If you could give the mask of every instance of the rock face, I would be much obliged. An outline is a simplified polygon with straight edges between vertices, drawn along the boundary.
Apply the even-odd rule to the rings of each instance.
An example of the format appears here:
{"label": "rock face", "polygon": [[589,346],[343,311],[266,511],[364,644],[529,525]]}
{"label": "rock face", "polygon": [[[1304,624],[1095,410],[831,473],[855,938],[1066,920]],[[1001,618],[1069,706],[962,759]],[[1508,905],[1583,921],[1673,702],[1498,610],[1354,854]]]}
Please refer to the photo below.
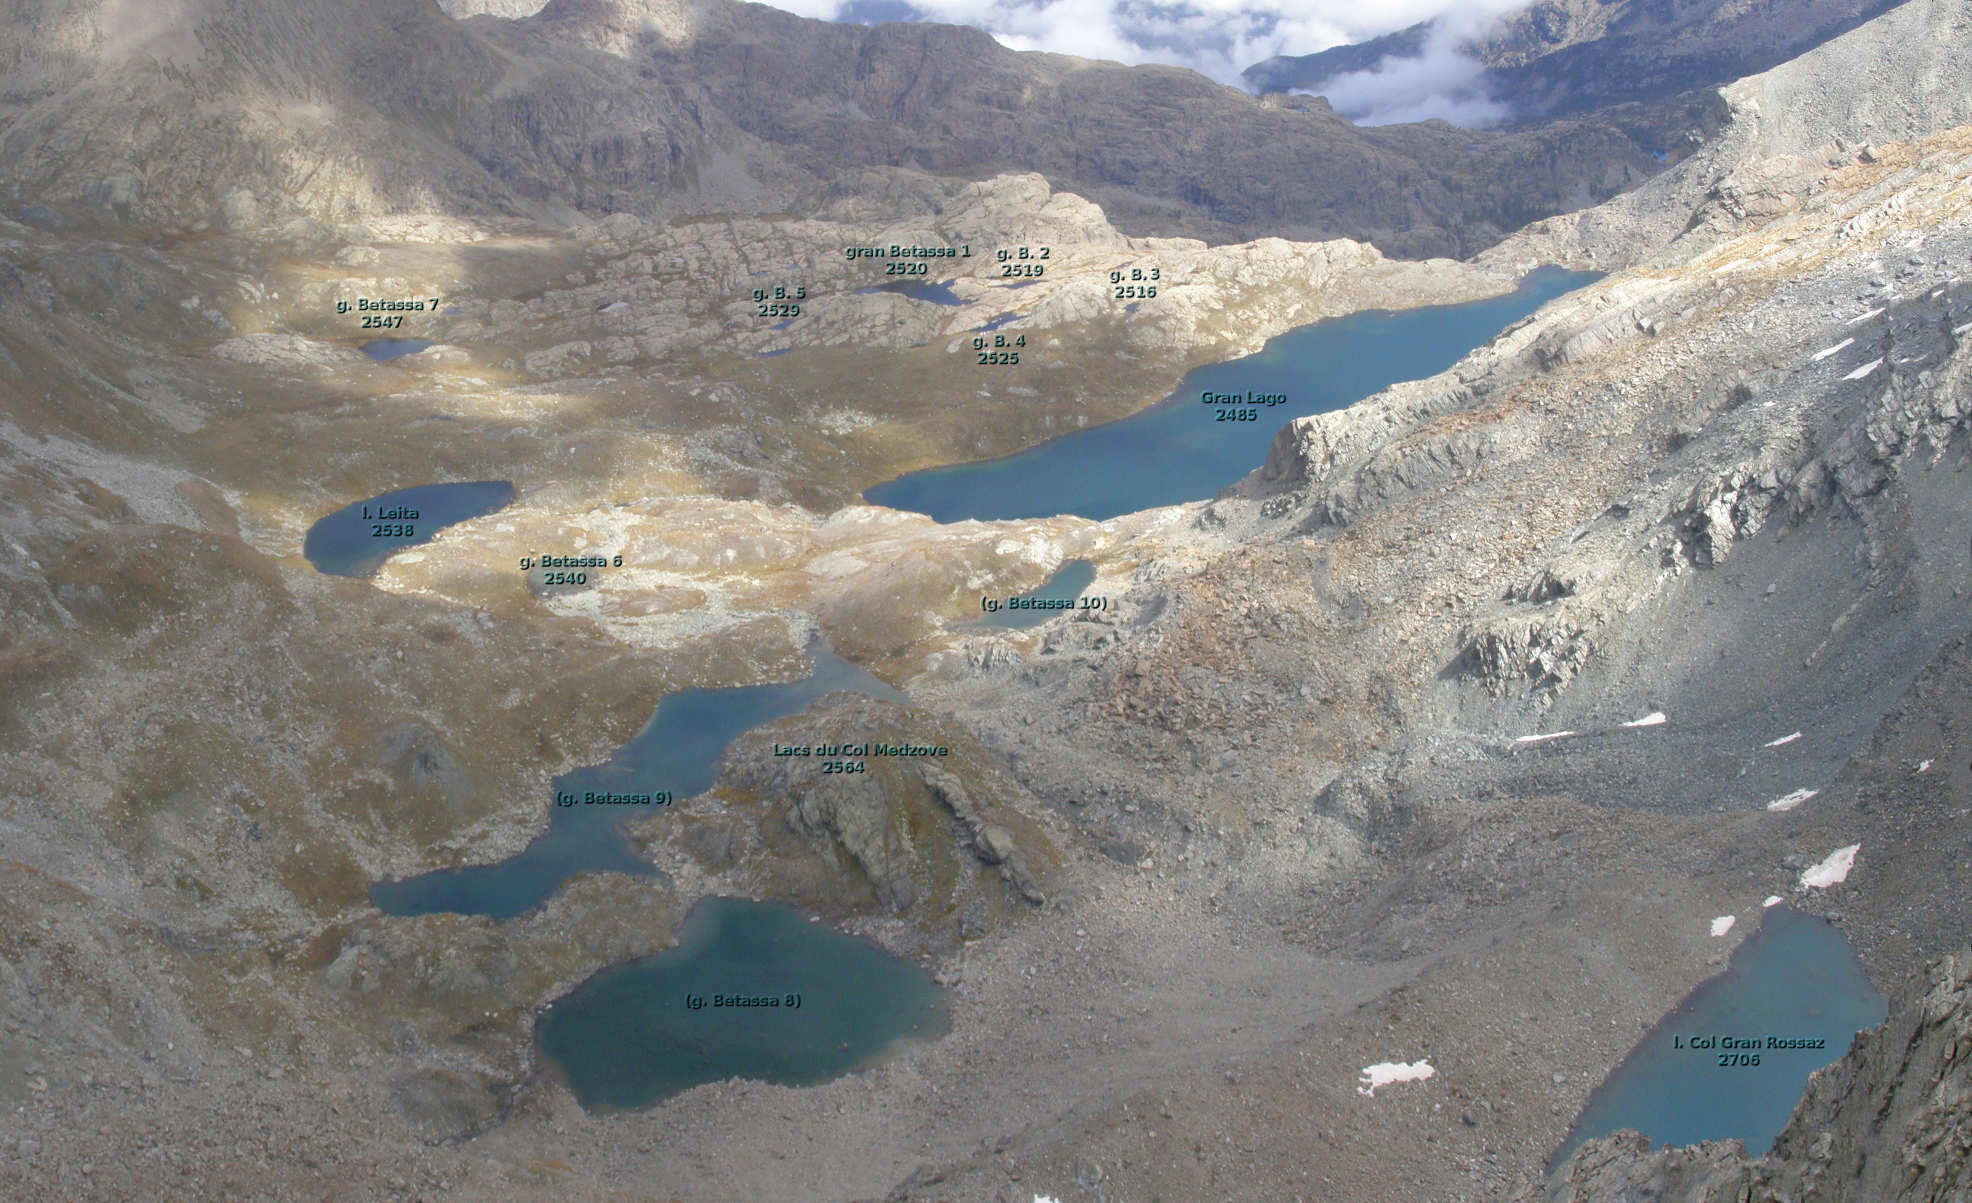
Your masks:
{"label": "rock face", "polygon": [[1003,825],[985,821],[960,780],[950,774],[928,766],[922,772],[925,783],[970,833],[974,850],[984,863],[999,867],[1009,884],[1028,902],[1037,905],[1045,901],[1013,832]]}
{"label": "rock face", "polygon": [[1972,952],[1962,952],[1934,961],[1907,989],[1909,997],[1880,1027],[1858,1035],[1847,1056],[1817,1073],[1769,1155],[1754,1158],[1735,1141],[1650,1152],[1648,1140],[1631,1131],[1585,1143],[1540,1197],[1551,1203],[1625,1203],[1642,1198],[1670,1203],[1780,1203],[1784,1200],[1847,1199],[1902,1203],[1951,1203],[1972,1193]]}

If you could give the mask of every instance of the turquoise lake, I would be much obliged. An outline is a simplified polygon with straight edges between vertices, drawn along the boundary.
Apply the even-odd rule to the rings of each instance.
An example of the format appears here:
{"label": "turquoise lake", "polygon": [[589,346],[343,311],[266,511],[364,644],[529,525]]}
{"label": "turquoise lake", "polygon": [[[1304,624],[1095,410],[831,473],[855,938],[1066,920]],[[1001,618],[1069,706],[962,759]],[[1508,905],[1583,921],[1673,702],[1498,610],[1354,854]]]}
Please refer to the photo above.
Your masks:
{"label": "turquoise lake", "polygon": [[[944,994],[920,967],[776,904],[710,897],[693,907],[672,950],[604,970],[544,1012],[538,1027],[539,1047],[562,1071],[585,1108],[622,1109],[645,1106],[697,1085],[737,1077],[794,1085],[814,1085],[871,1063],[900,1039],[940,1036],[947,1024]],[[719,1005],[721,1000],[741,999],[774,1005]]]}
{"label": "turquoise lake", "polygon": [[[712,786],[718,759],[732,739],[748,729],[801,711],[826,693],[848,689],[888,700],[904,700],[902,695],[855,665],[823,649],[814,655],[814,674],[792,683],[681,691],[664,697],[643,729],[602,764],[580,768],[553,779],[549,828],[517,855],[503,862],[438,871],[406,879],[373,883],[369,892],[372,903],[388,914],[466,913],[507,919],[535,907],[574,874],[608,870],[638,876],[656,876],[656,870],[631,852],[619,832],[623,817],[652,814],[667,805],[661,794],[679,802]],[[620,802],[584,800],[609,795],[652,800]]]}
{"label": "turquoise lake", "polygon": [[[1656,1145],[1684,1146],[1704,1140],[1739,1139],[1755,1157],[1768,1151],[1799,1099],[1812,1072],[1846,1054],[1853,1034],[1884,1020],[1886,1002],[1870,983],[1847,939],[1828,922],[1778,906],[1764,912],[1760,929],[1739,945],[1726,971],[1700,985],[1642,1041],[1594,1092],[1554,1160],[1559,1165],[1584,1141],[1626,1128],[1641,1131]],[[1767,1048],[1768,1038],[1823,1041],[1822,1048]],[[1758,1053],[1758,1065],[1720,1064],[1721,1059]],[[1759,1048],[1727,1048],[1726,1038],[1758,1042]]]}
{"label": "turquoise lake", "polygon": [[357,577],[372,575],[395,550],[429,541],[442,528],[502,509],[516,500],[515,486],[503,480],[422,485],[386,493],[341,508],[314,523],[305,536],[303,554],[320,572]]}
{"label": "turquoise lake", "polygon": [[[1368,311],[1316,323],[1278,336],[1254,355],[1192,371],[1170,398],[1127,418],[1067,435],[1000,459],[921,470],[871,488],[863,495],[871,504],[924,513],[940,522],[1028,518],[1071,513],[1099,521],[1137,510],[1211,498],[1261,465],[1277,430],[1289,420],[1344,407],[1395,382],[1434,375],[1548,301],[1599,278],[1599,274],[1546,268],[1529,273],[1512,293],[1464,304],[1400,311]],[[1285,395],[1282,403],[1249,407],[1201,403],[1203,393]],[[1220,411],[1254,408],[1252,421],[1218,420]]]}

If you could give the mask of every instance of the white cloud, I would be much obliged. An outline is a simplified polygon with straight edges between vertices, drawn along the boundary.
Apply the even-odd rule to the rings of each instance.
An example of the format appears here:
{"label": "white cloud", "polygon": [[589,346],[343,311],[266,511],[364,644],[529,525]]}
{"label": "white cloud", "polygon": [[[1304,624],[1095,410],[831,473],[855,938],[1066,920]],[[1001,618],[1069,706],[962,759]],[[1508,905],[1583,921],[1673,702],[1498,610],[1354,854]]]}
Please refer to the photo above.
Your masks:
{"label": "white cloud", "polygon": [[[1307,54],[1380,35],[1437,17],[1449,32],[1444,50],[1416,68],[1393,68],[1388,79],[1352,85],[1390,105],[1427,106],[1427,98],[1415,90],[1434,79],[1461,80],[1455,45],[1505,10],[1524,6],[1525,0],[1271,0],[906,0],[908,8],[924,19],[979,27],[1013,49],[1046,51],[1130,63],[1163,63],[1189,67],[1220,81],[1237,85],[1240,71],[1270,56]],[[767,0],[775,6],[812,18],[840,19],[902,6],[865,0]]]}
{"label": "white cloud", "polygon": [[1441,14],[1415,57],[1388,57],[1369,70],[1344,74],[1325,83],[1320,89],[1339,113],[1362,124],[1375,125],[1441,119],[1464,127],[1493,125],[1510,117],[1510,107],[1485,91],[1482,64],[1462,51],[1461,46],[1483,33],[1503,15],[1524,6],[1526,0],[1464,0]]}

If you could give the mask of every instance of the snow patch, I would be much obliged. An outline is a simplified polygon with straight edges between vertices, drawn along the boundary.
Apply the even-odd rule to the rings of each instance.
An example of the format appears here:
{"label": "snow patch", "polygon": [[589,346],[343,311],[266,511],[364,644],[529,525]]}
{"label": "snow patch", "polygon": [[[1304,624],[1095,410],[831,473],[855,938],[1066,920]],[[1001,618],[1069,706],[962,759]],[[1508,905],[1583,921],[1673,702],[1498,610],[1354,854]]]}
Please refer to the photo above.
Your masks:
{"label": "snow patch", "polygon": [[1854,370],[1843,377],[1844,381],[1854,381],[1863,379],[1871,374],[1884,363],[1884,358],[1879,358],[1861,367]]}
{"label": "snow patch", "polygon": [[1811,362],[1818,362],[1836,354],[1854,344],[1855,340],[1852,336],[1838,344],[1824,349],[1814,354],[1811,358]]}
{"label": "snow patch", "polygon": [[1762,909],[1767,909],[1780,904],[1785,900],[1781,896],[1777,895],[1770,895],[1763,900],[1762,905]]}
{"label": "snow patch", "polygon": [[1623,723],[1622,726],[1626,728],[1644,728],[1662,725],[1667,722],[1667,716],[1662,711],[1654,711],[1641,718]]}
{"label": "snow patch", "polygon": [[1786,795],[1767,804],[1765,809],[1770,812],[1782,812],[1791,811],[1817,794],[1819,790],[1809,789],[1798,789]]}
{"label": "snow patch", "polygon": [[1878,307],[1855,317],[1846,322],[1844,326],[1853,326],[1869,320],[1884,313],[1886,308]]}
{"label": "snow patch", "polygon": [[1803,872],[1800,883],[1803,889],[1823,889],[1845,881],[1851,870],[1860,845],[1852,844],[1839,849],[1829,855],[1826,859]]}
{"label": "snow patch", "polygon": [[1437,1073],[1425,1058],[1413,1063],[1378,1063],[1365,1067],[1361,1072],[1362,1080],[1358,1087],[1358,1093],[1372,1097],[1378,1088],[1392,1083],[1429,1080]]}
{"label": "snow patch", "polygon": [[1712,920],[1710,926],[1710,935],[1714,938],[1723,937],[1731,931],[1736,922],[1736,916],[1730,914],[1717,917]]}
{"label": "snow patch", "polygon": [[1516,737],[1515,743],[1528,744],[1549,741],[1573,736],[1577,733],[1571,729],[1557,732]]}
{"label": "snow patch", "polygon": [[1802,738],[1802,732],[1798,731],[1770,741],[1763,745],[1764,748],[1773,748],[1786,745]]}

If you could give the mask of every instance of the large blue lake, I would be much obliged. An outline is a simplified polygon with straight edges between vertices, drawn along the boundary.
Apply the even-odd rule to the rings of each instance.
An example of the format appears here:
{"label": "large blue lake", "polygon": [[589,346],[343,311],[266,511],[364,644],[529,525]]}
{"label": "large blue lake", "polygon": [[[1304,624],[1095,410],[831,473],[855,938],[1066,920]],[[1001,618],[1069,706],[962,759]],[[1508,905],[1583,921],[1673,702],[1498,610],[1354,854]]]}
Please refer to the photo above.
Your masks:
{"label": "large blue lake", "polygon": [[[1529,273],[1512,293],[1464,304],[1400,311],[1371,311],[1320,322],[1276,337],[1255,355],[1195,370],[1167,400],[1127,418],[1067,435],[1001,459],[921,470],[871,488],[863,495],[870,503],[924,513],[941,522],[1024,518],[1071,514],[1101,520],[1137,510],[1210,498],[1261,465],[1276,431],[1289,420],[1346,406],[1396,382],[1434,375],[1548,301],[1599,278],[1598,274],[1545,268]],[[1272,405],[1205,404],[1205,393],[1227,396],[1269,395],[1285,399]],[[1253,420],[1221,420],[1219,414],[1253,410]]]}
{"label": "large blue lake", "polygon": [[870,1063],[899,1039],[940,1035],[947,1024],[943,994],[920,967],[777,905],[711,897],[693,907],[675,949],[602,971],[544,1013],[538,1028],[539,1047],[561,1068],[584,1107],[617,1109],[644,1106],[699,1084],[738,1076],[795,1086],[818,1083]]}
{"label": "large blue lake", "polygon": [[554,779],[549,828],[517,855],[499,863],[442,870],[406,879],[373,883],[370,901],[388,914],[405,915],[451,912],[506,918],[528,911],[577,873],[600,870],[652,877],[657,871],[630,851],[619,830],[625,816],[646,814],[711,787],[719,757],[732,739],[748,729],[802,711],[826,692],[852,690],[888,700],[903,701],[903,696],[857,666],[825,650],[816,651],[814,675],[791,683],[683,691],[664,697],[646,726],[602,764],[580,768]]}
{"label": "large blue lake", "polygon": [[[1826,921],[1777,906],[1764,912],[1760,929],[1740,944],[1725,972],[1701,985],[1652,1031],[1593,1094],[1554,1160],[1557,1165],[1586,1140],[1624,1129],[1640,1130],[1656,1145],[1684,1146],[1704,1140],[1739,1139],[1754,1156],[1766,1153],[1796,1105],[1811,1072],[1845,1055],[1854,1034],[1885,1019],[1886,1002],[1870,983],[1847,939]],[[1784,1047],[1787,1042],[1822,1041],[1820,1048]],[[1749,1042],[1753,1047],[1727,1047],[1733,1041]]]}
{"label": "large blue lake", "polygon": [[509,481],[481,481],[430,484],[389,492],[344,507],[315,522],[306,534],[303,553],[320,572],[345,576],[369,576],[391,555],[404,547],[427,542],[444,527],[502,509],[514,501],[517,491]]}

